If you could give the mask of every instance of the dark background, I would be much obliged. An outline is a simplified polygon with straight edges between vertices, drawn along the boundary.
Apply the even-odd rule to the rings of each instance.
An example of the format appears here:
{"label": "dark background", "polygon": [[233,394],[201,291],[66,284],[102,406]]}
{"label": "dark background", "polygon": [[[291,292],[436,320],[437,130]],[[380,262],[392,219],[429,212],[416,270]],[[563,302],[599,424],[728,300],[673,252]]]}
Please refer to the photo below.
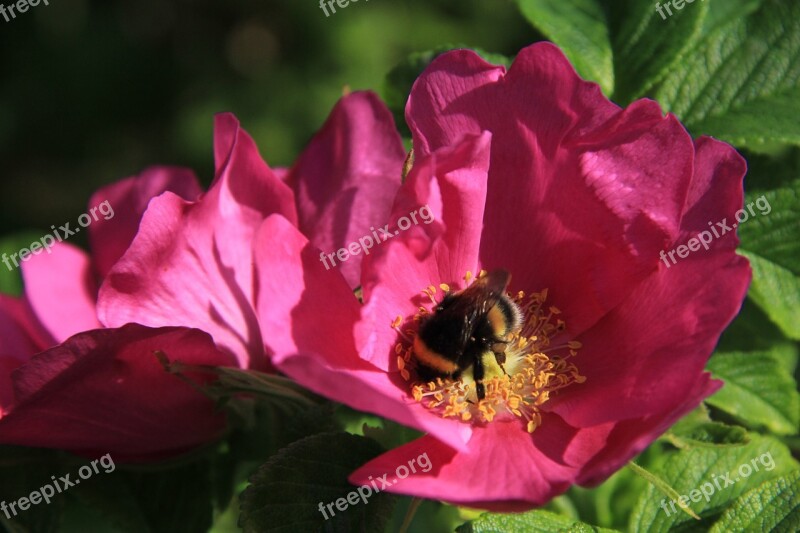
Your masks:
{"label": "dark background", "polygon": [[[380,91],[386,72],[410,53],[448,44],[465,44],[510,56],[537,38],[509,0],[359,0],[327,18],[315,0],[220,1],[204,0],[49,0],[7,22],[0,18],[0,163],[0,238],[22,231],[48,233],[50,226],[72,221],[85,210],[90,195],[97,187],[136,173],[152,164],[171,164],[192,167],[206,186],[213,176],[212,131],[214,113],[231,110],[255,138],[262,154],[271,166],[290,166],[346,87]],[[84,234],[73,240],[84,245]]]}

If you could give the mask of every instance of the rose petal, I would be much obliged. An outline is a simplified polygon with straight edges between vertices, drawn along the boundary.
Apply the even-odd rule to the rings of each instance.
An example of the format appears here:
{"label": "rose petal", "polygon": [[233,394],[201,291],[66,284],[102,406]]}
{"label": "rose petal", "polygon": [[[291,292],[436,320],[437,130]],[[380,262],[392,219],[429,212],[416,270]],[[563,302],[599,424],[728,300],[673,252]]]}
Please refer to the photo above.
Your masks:
{"label": "rose petal", "polygon": [[253,237],[264,218],[276,211],[296,223],[291,190],[275,176],[260,157],[251,138],[238,127],[238,122],[230,114],[217,117],[215,151],[218,163],[218,175],[209,192],[197,202],[189,204],[170,192],[152,200],[141,222],[139,233],[124,256],[114,267],[101,288],[98,309],[101,320],[107,327],[118,327],[130,321],[154,327],[174,325],[199,328],[211,334],[219,346],[236,356],[243,368],[265,369],[264,346],[253,306],[256,284],[253,273]]}
{"label": "rose petal", "polygon": [[487,130],[493,133],[492,152],[481,259],[487,269],[502,267],[512,272],[512,291],[536,292],[549,288],[550,302],[560,308],[570,333],[582,332],[625,298],[632,287],[655,269],[655,252],[677,236],[678,221],[691,175],[692,140],[674,117],[663,117],[656,103],[641,101],[622,111],[603,96],[597,85],[581,80],[559,49],[548,43],[539,43],[522,50],[507,74],[468,51],[451,52],[436,59],[415,83],[406,112],[417,152],[423,154],[456,141],[466,134]]}
{"label": "rose petal", "polygon": [[[442,149],[432,156],[419,159],[400,192],[392,213],[390,233],[393,240],[378,244],[363,264],[362,288],[365,302],[360,321],[355,330],[357,346],[362,357],[381,369],[395,368],[394,348],[398,335],[390,326],[397,316],[413,316],[424,301],[421,291],[431,285],[438,287],[440,283],[450,284],[454,290],[463,286],[466,272],[478,273],[481,267],[478,258],[486,193],[486,175],[491,137],[486,133],[477,137],[468,137],[455,147]],[[412,212],[419,213],[421,206],[427,206],[432,217],[427,224],[421,217],[418,224],[403,232],[397,229],[396,221]]]}
{"label": "rose petal", "polygon": [[256,255],[260,284],[258,306],[262,335],[272,356],[271,360],[275,366],[305,387],[357,409],[376,413],[424,431],[430,431],[454,446],[462,446],[469,436],[469,426],[442,419],[410,398],[408,385],[397,373],[389,374],[374,367],[359,357],[352,336],[352,328],[358,318],[359,304],[343,277],[335,270],[325,269],[319,259],[319,253],[297,229],[279,215],[267,219],[258,234]]}
{"label": "rose petal", "polygon": [[188,201],[193,201],[201,194],[202,190],[192,170],[178,167],[150,167],[137,176],[124,179],[100,189],[91,196],[88,213],[92,213],[93,220],[89,228],[93,262],[96,272],[101,278],[106,276],[115,262],[124,254],[139,228],[139,222],[151,199],[168,190]]}
{"label": "rose petal", "polygon": [[681,396],[682,401],[677,406],[669,406],[668,410],[655,415],[637,419],[626,420],[617,424],[607,438],[608,445],[604,446],[581,470],[577,483],[586,486],[595,486],[603,481],[640,453],[676,422],[695,408],[706,398],[714,393],[724,384],[719,380],[711,380],[709,374],[703,372],[686,395]]}
{"label": "rose petal", "polygon": [[[458,452],[427,435],[388,452],[362,466],[349,476],[349,482],[358,485],[365,485],[386,475],[391,486],[383,489],[389,492],[439,500],[443,498],[452,504],[472,506],[502,512],[521,511],[544,503],[568,489],[576,474],[576,469],[550,457],[538,448],[534,439],[515,422],[502,422],[498,421],[481,428],[474,428],[467,452]],[[401,465],[410,471],[410,462],[416,459],[417,471],[400,480],[405,470],[400,470]],[[431,465],[427,473],[422,469],[429,461]],[[428,458],[420,463],[423,456]]]}
{"label": "rose petal", "polygon": [[[373,92],[355,92],[341,99],[320,131],[312,140],[292,169],[288,179],[296,189],[299,215],[299,227],[317,248],[332,253],[353,243],[363,236],[370,235],[372,227],[380,227],[387,222],[394,197],[400,184],[404,157],[404,149],[390,112]],[[363,255],[358,254],[341,264],[340,270],[352,288],[360,284],[360,265]]]}
{"label": "rose petal", "polygon": [[12,357],[24,362],[30,356],[56,344],[55,340],[42,326],[37,319],[25,298],[17,298],[6,295],[0,293],[0,355]]}
{"label": "rose petal", "polygon": [[165,371],[154,355],[154,351],[162,351],[173,361],[179,360],[187,364],[220,365],[236,364],[234,360],[216,349],[210,337],[203,332],[178,328],[151,329],[132,324],[119,329],[97,330],[79,334],[60,345],[36,356],[13,373],[16,401],[11,411],[0,419],[0,441],[5,444],[57,448],[87,455],[109,453],[117,460],[152,460],[178,454],[219,437],[224,429],[224,417],[214,410],[214,403],[193,387]]}
{"label": "rose petal", "polygon": [[573,426],[585,427],[605,422],[644,417],[660,412],[688,393],[712,352],[721,333],[737,313],[751,279],[747,261],[740,257],[717,254],[686,259],[668,269],[664,267],[636,289],[625,301],[579,338],[583,346],[576,357],[570,359],[586,379],[585,383],[572,385],[558,394],[547,406]]}
{"label": "rose petal", "polygon": [[57,242],[44,253],[33,255],[21,265],[25,289],[25,295],[37,318],[58,344],[76,333],[99,328],[95,302],[97,289],[88,255],[78,248],[64,242]]}

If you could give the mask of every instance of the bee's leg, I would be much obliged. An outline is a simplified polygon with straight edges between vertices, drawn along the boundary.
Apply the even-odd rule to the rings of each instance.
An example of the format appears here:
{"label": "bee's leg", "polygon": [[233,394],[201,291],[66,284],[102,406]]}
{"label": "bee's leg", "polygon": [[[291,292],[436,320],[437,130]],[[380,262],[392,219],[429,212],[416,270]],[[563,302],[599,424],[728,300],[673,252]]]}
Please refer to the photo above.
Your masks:
{"label": "bee's leg", "polygon": [[506,361],[506,356],[505,352],[509,342],[504,339],[493,339],[493,342],[491,346],[492,351],[498,364],[505,374],[507,374],[505,370],[504,365]]}
{"label": "bee's leg", "polygon": [[482,358],[479,356],[475,358],[473,365],[473,376],[476,386],[476,392],[478,400],[481,400],[485,398],[485,387],[483,381],[485,373]]}

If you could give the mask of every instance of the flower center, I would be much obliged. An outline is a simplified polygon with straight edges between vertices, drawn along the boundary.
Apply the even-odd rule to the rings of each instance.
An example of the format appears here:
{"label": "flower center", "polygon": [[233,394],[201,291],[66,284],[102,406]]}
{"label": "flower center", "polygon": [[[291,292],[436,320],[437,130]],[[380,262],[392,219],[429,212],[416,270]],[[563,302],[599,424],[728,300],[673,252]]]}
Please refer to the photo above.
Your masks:
{"label": "flower center", "polygon": [[[414,399],[445,418],[458,418],[469,423],[489,423],[496,419],[518,417],[525,421],[528,432],[532,433],[541,423],[540,407],[548,401],[553,393],[574,383],[583,383],[585,379],[567,359],[576,355],[582,344],[574,339],[554,346],[550,339],[567,329],[565,322],[557,317],[561,311],[554,306],[545,307],[547,289],[527,296],[522,292],[507,297],[520,309],[523,318],[513,331],[509,332],[500,347],[488,351],[481,357],[484,372],[481,382],[483,386],[483,398],[479,399],[477,383],[473,375],[474,365],[465,362],[457,372],[426,380],[420,378],[426,373],[420,357],[415,354],[415,338],[420,325],[435,312],[424,306],[412,317],[398,316],[391,326],[398,330],[400,340],[395,347],[398,367],[402,377],[409,383]],[[431,286],[422,291],[431,301],[434,308],[442,303],[436,299],[437,287]],[[448,285],[442,284],[439,288],[446,295],[458,296],[458,292],[452,293]],[[454,362],[459,359],[456,354],[444,353],[442,358]],[[473,277],[468,271],[464,279],[468,286]],[[404,322],[410,326],[404,330],[399,329]],[[482,270],[477,279],[482,278],[487,274]],[[416,322],[417,328],[410,327]]]}

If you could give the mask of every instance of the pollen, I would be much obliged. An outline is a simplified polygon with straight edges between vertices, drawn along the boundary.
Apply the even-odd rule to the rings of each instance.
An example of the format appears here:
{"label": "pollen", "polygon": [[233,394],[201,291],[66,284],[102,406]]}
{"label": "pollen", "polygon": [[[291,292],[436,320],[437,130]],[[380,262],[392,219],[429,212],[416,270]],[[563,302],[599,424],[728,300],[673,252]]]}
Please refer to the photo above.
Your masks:
{"label": "pollen", "polygon": [[[519,419],[529,433],[533,433],[542,423],[541,408],[560,391],[572,385],[583,383],[586,379],[569,359],[576,356],[583,345],[576,339],[565,340],[566,323],[558,317],[562,312],[554,305],[545,306],[548,290],[526,296],[523,292],[508,296],[518,304],[523,314],[522,324],[518,331],[512,332],[505,348],[505,362],[483,378],[485,397],[479,401],[476,392],[476,384],[471,374],[471,368],[464,369],[459,378],[437,378],[431,381],[424,381],[417,378],[413,348],[414,331],[406,330],[395,347],[398,370],[405,381],[409,383],[410,393],[414,400],[445,418],[454,418],[466,423],[482,425],[498,420]],[[432,284],[422,292],[434,301],[438,291]],[[481,270],[476,279],[469,271],[464,278],[467,283],[483,277],[487,274]],[[446,293],[451,289],[447,284],[440,284],[440,289]],[[396,330],[401,322],[396,319],[392,325]]]}

